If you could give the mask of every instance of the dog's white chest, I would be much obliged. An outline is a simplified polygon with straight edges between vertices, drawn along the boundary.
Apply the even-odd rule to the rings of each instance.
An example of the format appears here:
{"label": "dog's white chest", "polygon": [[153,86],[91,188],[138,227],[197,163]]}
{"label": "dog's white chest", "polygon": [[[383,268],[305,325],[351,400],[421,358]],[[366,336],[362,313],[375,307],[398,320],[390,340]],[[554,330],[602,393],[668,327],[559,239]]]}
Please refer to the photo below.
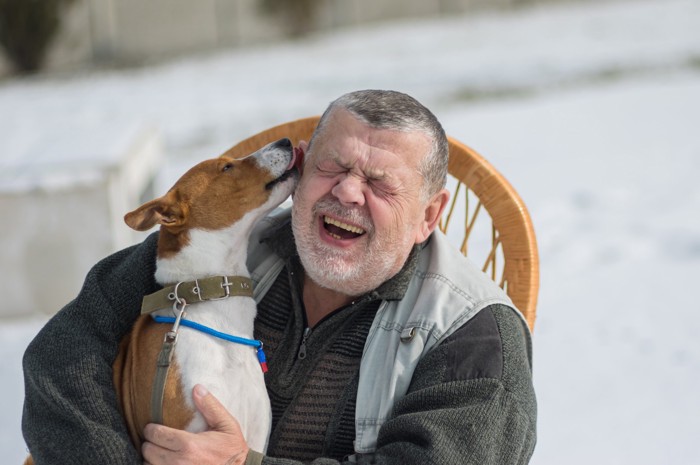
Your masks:
{"label": "dog's white chest", "polygon": [[[175,358],[180,370],[181,382],[189,407],[196,412],[191,396],[192,390],[196,384],[202,384],[217,398],[238,421],[249,447],[264,453],[271,424],[271,409],[256,348],[221,339],[196,329],[181,326],[175,350]],[[227,301],[201,303],[191,310],[187,318],[207,327],[223,333],[248,339],[252,338],[252,317],[246,318],[250,321],[234,321],[244,315],[248,317],[250,313],[230,305],[235,299],[227,299]],[[197,412],[193,420],[186,429],[192,432],[198,432],[206,430],[208,426],[201,415]],[[252,299],[245,299],[246,303],[254,304]]]}

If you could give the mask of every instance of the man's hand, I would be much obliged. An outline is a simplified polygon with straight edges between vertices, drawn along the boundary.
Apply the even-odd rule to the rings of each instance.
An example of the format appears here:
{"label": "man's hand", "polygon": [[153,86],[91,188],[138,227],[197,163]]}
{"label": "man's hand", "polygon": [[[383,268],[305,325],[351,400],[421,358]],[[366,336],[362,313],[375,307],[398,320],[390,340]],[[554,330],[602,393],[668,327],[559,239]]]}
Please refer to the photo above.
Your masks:
{"label": "man's hand", "polygon": [[213,395],[200,385],[196,385],[193,391],[193,398],[196,406],[205,419],[209,427],[208,431],[195,434],[155,424],[148,424],[144,430],[146,441],[142,447],[142,453],[146,464],[155,465],[162,465],[166,464],[175,465],[239,465],[244,464],[249,450],[237,421]]}

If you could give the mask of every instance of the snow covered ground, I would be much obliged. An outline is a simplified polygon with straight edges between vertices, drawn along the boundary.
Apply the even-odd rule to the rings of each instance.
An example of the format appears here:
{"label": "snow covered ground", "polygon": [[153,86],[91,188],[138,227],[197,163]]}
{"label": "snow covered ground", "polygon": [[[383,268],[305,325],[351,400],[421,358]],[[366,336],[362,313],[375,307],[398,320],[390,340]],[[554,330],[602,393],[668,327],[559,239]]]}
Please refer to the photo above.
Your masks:
{"label": "snow covered ground", "polygon": [[[696,333],[700,325],[700,308],[694,292],[700,269],[700,70],[700,2],[693,0],[640,0],[600,4],[537,7],[509,13],[389,24],[344,31],[280,45],[223,52],[145,68],[0,82],[0,157],[32,156],[34,136],[60,140],[60,134],[139,119],[159,126],[165,137],[172,168],[162,179],[163,189],[193,160],[218,154],[236,141],[259,130],[290,119],[320,113],[327,103],[345,91],[367,87],[392,88],[410,93],[434,110],[449,132],[485,155],[511,182],[528,204],[539,239],[542,278],[535,339],[535,378],[539,403],[539,440],[532,464],[700,464],[700,346]],[[25,453],[19,427],[23,391],[20,362],[23,349],[46,319],[40,318],[0,322],[0,392],[6,399],[0,407],[0,447],[6,463],[20,463]],[[71,150],[70,141],[54,147],[58,157]]]}

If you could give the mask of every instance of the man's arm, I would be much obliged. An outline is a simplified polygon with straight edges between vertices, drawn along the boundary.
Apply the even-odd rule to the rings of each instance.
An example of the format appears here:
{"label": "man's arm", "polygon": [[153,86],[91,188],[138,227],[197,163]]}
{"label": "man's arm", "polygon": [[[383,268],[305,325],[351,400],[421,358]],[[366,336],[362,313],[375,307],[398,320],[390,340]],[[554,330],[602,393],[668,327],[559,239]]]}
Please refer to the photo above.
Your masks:
{"label": "man's arm", "polygon": [[103,464],[141,464],[141,459],[131,443],[119,410],[112,378],[112,364],[116,356],[121,339],[127,334],[140,312],[142,296],[158,289],[154,279],[157,234],[153,234],[141,244],[119,252],[101,261],[90,271],[78,296],[49,321],[27,348],[23,361],[25,381],[25,399],[22,423],[23,434],[36,464],[96,463]]}
{"label": "man's arm", "polygon": [[529,333],[521,319],[508,307],[495,305],[484,310],[430,353],[420,362],[408,393],[395,407],[392,418],[380,429],[376,463],[452,463],[485,465],[514,464],[527,464],[534,449],[536,438],[536,400],[532,382],[529,354]]}
{"label": "man's arm", "polygon": [[[407,395],[396,405],[392,417],[380,430],[376,454],[371,463],[404,465],[432,463],[451,463],[485,465],[516,465],[527,464],[533,452],[536,438],[536,401],[532,384],[529,354],[529,334],[524,324],[512,309],[497,305],[485,309],[428,354],[418,365]],[[246,464],[281,465],[301,465],[295,460],[267,457],[255,451],[249,452],[235,421],[216,400],[199,398],[195,392],[195,403],[208,419],[213,431],[196,435],[160,427],[147,430],[147,439],[161,445],[149,444],[152,464],[169,463],[169,458],[176,457],[186,463],[219,463],[221,460],[205,461],[212,455],[204,451],[215,451],[223,457],[237,458],[240,464],[247,453]],[[313,465],[338,465],[338,460],[320,458],[313,461]]]}

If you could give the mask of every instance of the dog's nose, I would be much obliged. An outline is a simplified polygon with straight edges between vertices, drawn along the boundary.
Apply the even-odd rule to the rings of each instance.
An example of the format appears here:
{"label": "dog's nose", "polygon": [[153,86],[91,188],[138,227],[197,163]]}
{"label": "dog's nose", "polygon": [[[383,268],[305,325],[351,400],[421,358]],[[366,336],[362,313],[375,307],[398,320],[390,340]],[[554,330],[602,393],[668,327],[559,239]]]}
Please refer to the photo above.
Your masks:
{"label": "dog's nose", "polygon": [[277,141],[273,144],[274,147],[288,150],[292,148],[292,144],[291,140],[287,138],[284,138]]}

